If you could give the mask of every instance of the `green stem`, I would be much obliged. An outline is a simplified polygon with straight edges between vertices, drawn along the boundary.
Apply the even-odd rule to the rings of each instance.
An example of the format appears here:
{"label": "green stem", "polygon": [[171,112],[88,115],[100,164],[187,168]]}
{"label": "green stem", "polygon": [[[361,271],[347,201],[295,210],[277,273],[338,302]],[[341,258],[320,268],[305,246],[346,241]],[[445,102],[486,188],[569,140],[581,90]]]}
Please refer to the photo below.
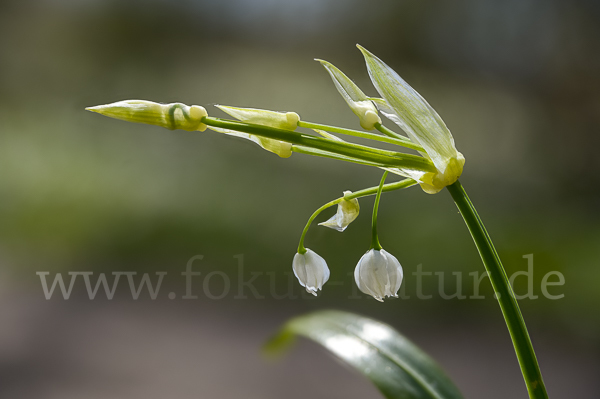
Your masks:
{"label": "green stem", "polygon": [[349,129],[303,121],[299,121],[297,126],[305,128],[323,130],[329,132],[336,133],[378,141],[397,145],[419,151],[424,151],[420,145],[414,143],[408,138],[398,135],[388,137],[356,130]]}
{"label": "green stem", "polygon": [[246,133],[325,151],[353,158],[357,158],[368,162],[377,163],[393,167],[405,167],[425,171],[435,171],[435,168],[429,160],[420,156],[378,149],[366,146],[340,141],[336,141],[320,137],[313,136],[293,131],[246,123],[210,117],[204,117],[201,122],[207,125]]}
{"label": "green stem", "polygon": [[371,162],[365,161],[360,159],[336,154],[331,152],[319,150],[312,148],[303,146],[293,145],[292,144],[291,151],[307,155],[317,156],[332,159],[355,163],[368,166],[381,167],[385,168],[386,166],[382,164],[378,163]]}
{"label": "green stem", "polygon": [[385,171],[381,179],[374,205],[373,209],[372,224],[372,241],[370,249],[381,250],[382,248],[380,244],[378,239],[377,228],[377,218],[378,208],[385,180],[388,174],[388,171]]}
{"label": "green stem", "polygon": [[298,247],[298,253],[302,254],[306,253],[306,249],[304,246],[304,239],[307,232],[310,226],[316,217],[324,210],[328,208],[341,202],[345,197],[341,197],[329,202],[319,208],[312,214],[307,223],[302,233],[300,241]]}
{"label": "green stem", "polygon": [[[298,253],[303,254],[307,251],[304,245],[304,239],[309,228],[316,217],[324,210],[339,203],[343,200],[350,200],[376,194],[379,191],[380,187],[376,186],[351,193],[327,203],[315,211],[309,219],[302,233],[298,247]],[[405,179],[404,180],[397,182],[386,184],[382,187],[382,192],[394,191],[395,190],[407,188],[417,184],[413,179]]]}
{"label": "green stem", "polygon": [[[384,185],[382,191],[383,192],[393,191],[395,190],[407,188],[415,185],[418,183],[414,180],[410,179],[405,179],[398,182],[390,183]],[[343,197],[347,200],[378,194],[379,186],[373,187],[354,192]]]}
{"label": "green stem", "polygon": [[[376,129],[390,137],[393,137],[399,139],[407,140],[411,140],[391,130],[380,123],[376,123],[375,126]],[[416,145],[420,148],[414,148],[419,151],[424,151],[423,147]]]}
{"label": "green stem", "polygon": [[491,240],[476,210],[459,181],[447,187],[455,202],[471,234],[487,272],[494,290],[510,334],[521,369],[529,393],[529,397],[533,399],[547,399],[548,397],[536,356],[526,326],[504,268]]}

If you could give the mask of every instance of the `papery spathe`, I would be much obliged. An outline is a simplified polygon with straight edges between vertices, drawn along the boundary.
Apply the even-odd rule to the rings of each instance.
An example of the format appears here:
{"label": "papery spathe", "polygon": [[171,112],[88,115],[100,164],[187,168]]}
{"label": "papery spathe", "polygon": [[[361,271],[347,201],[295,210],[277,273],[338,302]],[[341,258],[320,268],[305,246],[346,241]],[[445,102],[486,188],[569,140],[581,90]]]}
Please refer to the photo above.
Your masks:
{"label": "papery spathe", "polygon": [[190,106],[180,103],[163,104],[144,100],[125,100],[113,103],[86,108],[86,110],[98,113],[105,116],[130,122],[155,125],[172,130],[176,129],[180,129],[188,131],[203,131],[208,127],[201,122],[204,117],[208,116],[206,109],[203,107],[195,105]]}
{"label": "papery spathe", "polygon": [[383,114],[397,124],[409,137],[412,141],[420,145],[424,150],[423,155],[431,160],[438,171],[424,174],[418,180],[425,193],[436,193],[456,181],[462,172],[465,161],[464,156],[456,149],[453,137],[442,119],[423,97],[406,82],[392,69],[377,57],[362,47],[358,46],[365,58],[370,77],[375,87],[381,96],[382,100],[372,99]]}
{"label": "papery spathe", "polygon": [[[348,226],[352,222],[357,218],[359,214],[360,208],[358,201],[356,198],[348,200],[343,199],[338,205],[336,214],[326,221],[318,224],[321,226],[328,227],[338,231],[343,232]],[[345,191],[344,197],[353,193],[350,191]]]}

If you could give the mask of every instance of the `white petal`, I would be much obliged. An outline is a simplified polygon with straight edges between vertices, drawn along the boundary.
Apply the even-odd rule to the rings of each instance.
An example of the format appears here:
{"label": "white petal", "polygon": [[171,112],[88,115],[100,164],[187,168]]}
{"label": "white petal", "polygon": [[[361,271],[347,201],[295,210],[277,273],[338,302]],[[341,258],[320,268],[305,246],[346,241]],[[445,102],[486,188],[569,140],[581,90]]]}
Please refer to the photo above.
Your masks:
{"label": "white petal", "polygon": [[403,269],[399,261],[393,255],[386,251],[382,249],[381,253],[386,257],[388,274],[390,281],[390,293],[387,295],[397,297],[397,293],[399,290],[403,280]]}
{"label": "white petal", "polygon": [[372,255],[372,250],[370,250],[362,256],[359,261],[355,269],[355,279],[358,287],[362,292],[375,298],[379,300],[376,292],[372,291],[370,286],[364,278],[364,270],[370,262]]}
{"label": "white petal", "polygon": [[386,293],[386,287],[389,283],[385,263],[385,258],[381,255],[380,251],[371,249],[361,259],[359,263],[359,277],[363,287],[367,291],[363,291],[378,300],[382,301]]}
{"label": "white petal", "polygon": [[316,295],[316,291],[323,288],[322,287],[329,278],[330,272],[324,259],[308,248],[305,254],[296,253],[293,260],[293,270],[301,285],[306,288],[307,292]]}
{"label": "white petal", "polygon": [[382,301],[386,297],[397,297],[397,293],[401,285],[403,277],[403,271],[399,262],[395,257],[384,250],[377,250],[371,249],[361,257],[355,269],[354,275],[358,288],[366,294],[373,296],[377,300]]}
{"label": "white petal", "polygon": [[299,282],[304,288],[305,284],[307,274],[306,271],[306,259],[304,255],[299,253],[296,253],[293,259],[293,271]]}
{"label": "white petal", "polygon": [[[325,222],[319,223],[319,225],[331,228],[338,231],[343,232],[348,226],[352,222],[358,217],[360,208],[357,198],[349,200],[342,200],[338,205],[336,214]],[[345,191],[343,195],[351,194],[351,191]]]}

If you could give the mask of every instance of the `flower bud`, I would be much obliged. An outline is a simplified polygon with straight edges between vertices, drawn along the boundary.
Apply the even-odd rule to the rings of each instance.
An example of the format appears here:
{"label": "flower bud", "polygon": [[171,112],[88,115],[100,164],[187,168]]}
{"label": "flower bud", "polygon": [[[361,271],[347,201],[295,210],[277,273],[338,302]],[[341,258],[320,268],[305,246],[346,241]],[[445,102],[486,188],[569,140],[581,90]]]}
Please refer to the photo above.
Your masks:
{"label": "flower bud", "polygon": [[162,104],[154,102],[142,100],[126,100],[108,104],[85,108],[87,110],[101,114],[105,116],[130,122],[148,124],[160,126],[171,130],[178,129],[189,131],[204,131],[208,127],[200,121],[208,115],[204,107],[195,105],[189,106],[180,103]]}
{"label": "flower bud", "polygon": [[332,64],[326,61],[317,59],[325,68],[330,75],[336,88],[353,112],[359,117],[361,127],[368,130],[374,129],[376,124],[381,122],[377,109],[371,100],[362,92],[358,86],[336,67]]}
{"label": "flower bud", "polygon": [[386,251],[382,249],[381,250],[371,249],[361,257],[356,267],[354,274],[356,283],[359,289],[364,293],[372,296],[377,300],[383,302],[384,297],[397,297],[397,293],[401,285],[403,277],[403,271],[402,267],[397,259]]}
{"label": "flower bud", "polygon": [[[328,220],[319,224],[319,225],[331,228],[338,231],[343,232],[348,226],[348,225],[358,217],[360,208],[359,205],[358,200],[355,198],[349,200],[343,199],[338,205],[337,211],[335,215]],[[353,193],[350,191],[345,191],[344,197]]]}
{"label": "flower bud", "polygon": [[296,253],[293,260],[293,270],[295,275],[298,279],[300,284],[305,287],[307,292],[317,296],[316,292],[322,288],[329,278],[330,272],[324,259],[313,251],[307,248],[305,254]]}
{"label": "flower bud", "polygon": [[[288,130],[295,130],[300,119],[298,113],[290,112],[286,113],[266,110],[247,108],[241,108],[219,105],[214,105],[231,116],[243,122]],[[211,129],[220,132],[233,136],[245,138],[254,142],[266,150],[274,153],[283,158],[287,158],[291,156],[292,152],[292,147],[291,143],[281,141],[250,134],[237,132],[230,130],[210,127]]]}
{"label": "flower bud", "polygon": [[209,125],[209,129],[231,136],[243,138],[251,141],[257,144],[264,149],[270,152],[274,153],[283,158],[287,158],[291,156],[292,152],[292,144],[290,143],[268,138],[241,132],[210,126]]}
{"label": "flower bud", "polygon": [[299,115],[294,112],[285,112],[287,113],[259,109],[231,107],[229,106],[215,105],[215,106],[231,116],[243,122],[255,124],[289,130],[295,130],[300,119]]}

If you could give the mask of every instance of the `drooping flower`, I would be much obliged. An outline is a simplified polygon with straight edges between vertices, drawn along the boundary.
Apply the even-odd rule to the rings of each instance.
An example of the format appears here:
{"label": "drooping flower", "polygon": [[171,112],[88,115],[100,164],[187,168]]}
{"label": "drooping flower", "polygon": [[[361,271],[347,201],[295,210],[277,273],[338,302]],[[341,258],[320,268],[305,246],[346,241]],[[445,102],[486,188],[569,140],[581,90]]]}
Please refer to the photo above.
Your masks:
{"label": "drooping flower", "polygon": [[306,252],[302,254],[297,252],[293,260],[293,271],[299,282],[305,288],[307,292],[317,296],[317,290],[321,290],[323,285],[326,283],[330,276],[330,272],[326,262],[323,258],[310,249],[306,248]]}
{"label": "drooping flower", "polygon": [[[358,201],[356,198],[348,200],[344,199],[338,205],[336,214],[326,221],[318,224],[320,225],[331,228],[340,232],[342,232],[347,228],[349,224],[357,218],[359,214],[360,208]],[[344,191],[344,196],[346,196],[353,193],[350,191]]]}
{"label": "drooping flower", "polygon": [[365,58],[370,78],[382,98],[373,100],[382,113],[398,125],[409,137],[412,141],[422,146],[424,150],[423,155],[431,160],[438,171],[425,173],[399,169],[401,173],[418,181],[425,192],[430,193],[437,193],[445,187],[455,182],[461,174],[465,160],[463,155],[456,150],[454,140],[449,130],[442,119],[423,97],[399,76],[395,71],[374,55],[362,47],[358,46]]}
{"label": "drooping flower", "polygon": [[374,129],[376,123],[381,123],[381,119],[378,115],[377,109],[371,100],[361,91],[359,87],[334,65],[324,60],[317,59],[325,68],[330,75],[336,88],[351,109],[359,118],[361,127],[368,130]]}
{"label": "drooping flower", "polygon": [[178,103],[163,104],[144,100],[126,100],[113,103],[86,108],[86,110],[98,113],[113,118],[136,123],[141,123],[155,125],[172,130],[176,129],[180,129],[188,131],[204,131],[208,127],[200,120],[208,115],[205,108],[197,105],[188,106],[184,104]]}
{"label": "drooping flower", "polygon": [[392,255],[383,249],[371,249],[361,257],[355,269],[354,275],[357,286],[364,293],[372,296],[377,300],[382,302],[385,297],[397,297],[397,293],[401,285],[403,278],[403,270],[398,260]]}

